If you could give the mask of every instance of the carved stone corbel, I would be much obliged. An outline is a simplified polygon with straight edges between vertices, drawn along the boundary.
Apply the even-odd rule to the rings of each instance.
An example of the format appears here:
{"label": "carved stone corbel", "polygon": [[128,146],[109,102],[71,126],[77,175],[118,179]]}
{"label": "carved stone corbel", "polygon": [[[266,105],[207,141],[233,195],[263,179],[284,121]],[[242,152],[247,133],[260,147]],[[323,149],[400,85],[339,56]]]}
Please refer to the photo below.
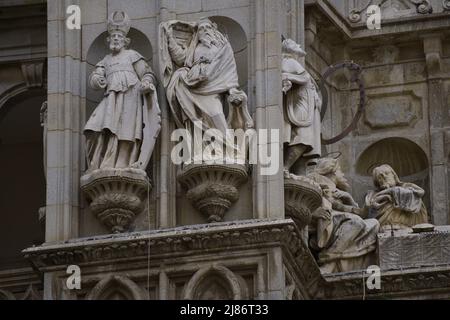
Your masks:
{"label": "carved stone corbel", "polygon": [[95,216],[107,227],[114,233],[126,232],[135,218],[145,208],[144,201],[147,197],[147,193],[152,187],[144,170],[132,169],[127,169],[107,169],[97,170],[87,174],[81,178],[81,188],[87,197],[90,209]]}
{"label": "carved stone corbel", "polygon": [[187,191],[187,197],[195,208],[207,217],[208,222],[218,222],[222,221],[226,212],[239,198],[239,192],[238,188],[248,180],[248,170],[247,166],[238,164],[228,164],[230,165],[216,164],[211,165],[205,164],[192,164],[184,166],[181,173],[178,177],[178,181]]}
{"label": "carved stone corbel", "polygon": [[32,88],[41,87],[44,85],[44,62],[40,61],[41,62],[26,62],[22,63],[21,68],[25,83],[28,88]]}
{"label": "carved stone corbel", "polygon": [[312,217],[312,212],[318,208],[322,203],[322,192],[320,186],[309,178],[302,176],[295,176],[291,175],[291,178],[285,178],[285,206],[286,216],[292,219],[296,224],[300,230],[304,229],[311,221]]}
{"label": "carved stone corbel", "polygon": [[426,34],[422,36],[423,40],[424,49],[426,64],[427,66],[428,76],[432,78],[439,77],[442,71],[442,40],[440,35],[430,34]]}

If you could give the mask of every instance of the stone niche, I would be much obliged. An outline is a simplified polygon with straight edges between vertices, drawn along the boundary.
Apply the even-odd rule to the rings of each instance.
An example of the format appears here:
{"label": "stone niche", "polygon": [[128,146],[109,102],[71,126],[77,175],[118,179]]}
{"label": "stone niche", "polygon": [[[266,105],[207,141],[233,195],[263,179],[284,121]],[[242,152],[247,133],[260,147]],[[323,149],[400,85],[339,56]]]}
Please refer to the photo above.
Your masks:
{"label": "stone niche", "polygon": [[[139,192],[139,202],[133,210],[134,216],[128,229],[130,231],[141,231],[156,227],[156,181],[154,172],[156,171],[155,163],[152,159],[148,165],[146,172],[150,180],[150,198],[148,202],[146,188],[143,188],[138,192],[133,191],[134,186],[130,190],[138,195]],[[88,85],[89,81],[89,77],[98,62],[102,60],[105,55],[109,54],[109,51],[106,40],[108,36],[108,32],[102,29],[103,32],[94,39],[85,54],[86,58],[86,77],[85,81],[86,91],[86,110],[85,115],[81,122],[83,126],[103,97],[103,90],[94,90]],[[106,222],[102,223],[96,216],[89,205],[92,199],[86,194],[82,196],[82,211],[80,215],[80,237],[96,235],[107,234],[113,232]],[[148,61],[154,72],[157,72],[153,64],[153,47],[146,35],[142,32],[132,27],[127,37],[131,39],[130,48],[135,50],[142,54]],[[81,159],[85,159],[85,149],[81,148]],[[86,171],[85,161],[83,161],[82,171]],[[154,154],[158,153],[156,146]],[[93,196],[96,190],[91,190]]]}
{"label": "stone niche", "polygon": [[415,183],[426,191],[424,202],[430,213],[430,190],[429,163],[427,155],[419,145],[409,139],[396,137],[393,137],[380,140],[368,146],[359,156],[356,162],[355,170],[356,175],[353,181],[354,198],[360,204],[364,203],[365,191],[373,189],[372,170],[377,166],[383,164],[388,164],[396,171],[402,181]]}
{"label": "stone niche", "polygon": [[[228,38],[232,47],[235,56],[240,86],[250,98],[251,94],[248,91],[247,85],[249,76],[248,73],[248,57],[249,53],[248,46],[248,39],[243,26],[233,19],[225,16],[210,16],[209,19],[217,24],[218,29]],[[194,192],[189,194],[185,182],[194,182],[197,180],[185,179],[181,183],[177,183],[176,218],[176,226],[199,224],[208,223],[208,215],[192,205],[192,200],[198,200]],[[253,190],[251,172],[251,166],[248,171],[248,177],[238,184],[237,193],[237,197],[233,197],[227,200],[232,200],[230,205],[223,217],[223,221],[229,221],[251,219],[253,218]],[[248,105],[250,115],[254,112],[251,101]],[[181,174],[181,170],[177,170],[177,177]],[[224,110],[227,117],[229,110]],[[190,185],[195,186],[195,183]]]}

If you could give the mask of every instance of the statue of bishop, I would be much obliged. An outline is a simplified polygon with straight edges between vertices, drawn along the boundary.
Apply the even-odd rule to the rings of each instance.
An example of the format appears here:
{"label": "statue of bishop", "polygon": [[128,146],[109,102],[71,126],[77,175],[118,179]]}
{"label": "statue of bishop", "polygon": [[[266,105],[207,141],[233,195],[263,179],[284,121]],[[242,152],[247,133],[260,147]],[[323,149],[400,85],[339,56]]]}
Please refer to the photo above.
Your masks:
{"label": "statue of bishop", "polygon": [[161,125],[160,111],[155,90],[156,82],[155,75],[143,56],[137,52],[128,48],[130,40],[127,36],[130,29],[130,20],[125,12],[114,12],[108,22],[108,31],[109,35],[107,39],[111,53],[98,63],[95,70],[90,77],[91,88],[104,90],[104,97],[91,116],[84,129],[87,150],[88,170],[119,168],[132,168],[145,170],[152,153]]}

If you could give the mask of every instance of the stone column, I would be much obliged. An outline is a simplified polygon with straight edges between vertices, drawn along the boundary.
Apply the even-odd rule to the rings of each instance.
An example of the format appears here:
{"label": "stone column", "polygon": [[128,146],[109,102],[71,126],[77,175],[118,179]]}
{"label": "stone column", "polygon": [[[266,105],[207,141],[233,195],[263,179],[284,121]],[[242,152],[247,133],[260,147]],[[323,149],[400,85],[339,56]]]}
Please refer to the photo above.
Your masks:
{"label": "stone column", "polygon": [[[161,146],[157,151],[160,152],[159,161],[160,175],[159,179],[160,197],[160,206],[157,212],[157,228],[167,228],[176,226],[176,168],[173,164],[170,157],[171,153],[171,147],[170,136],[174,129],[174,125],[170,123],[169,109],[166,98],[160,98],[159,101],[161,108],[161,116],[162,120],[160,136]],[[175,19],[176,15],[173,11],[173,3],[169,0],[159,0],[159,19],[157,25],[163,22]],[[158,97],[165,97],[164,87],[161,82],[158,87]],[[155,53],[159,54],[158,48],[160,44],[158,43],[158,47],[155,46]],[[159,66],[155,65],[155,70],[160,70]],[[156,64],[159,64],[159,59],[155,59]],[[159,75],[159,79],[162,79],[162,75]],[[161,40],[157,36],[157,41]]]}
{"label": "stone column", "polygon": [[273,0],[253,0],[253,11],[255,15],[255,33],[251,43],[254,60],[253,68],[254,76],[255,104],[256,108],[255,121],[257,130],[264,129],[280,129],[279,135],[280,143],[270,144],[270,139],[265,143],[258,141],[259,149],[262,145],[273,150],[278,149],[280,155],[278,172],[274,175],[262,175],[260,161],[254,168],[254,209],[256,218],[284,218],[284,190],[282,144],[281,145],[282,111],[281,68],[281,41],[282,27],[285,18],[284,3]]}
{"label": "stone column", "polygon": [[69,5],[80,5],[80,0],[49,0],[47,5],[48,11],[48,122],[47,145],[47,197],[46,220],[46,242],[55,242],[77,237],[78,233],[79,187],[80,165],[83,161],[80,155],[81,136],[80,129],[80,118],[84,109],[81,88],[81,30],[69,30],[66,26],[66,10]]}
{"label": "stone column", "polygon": [[431,172],[430,191],[433,220],[434,224],[439,225],[445,225],[449,223],[449,205],[448,198],[449,194],[448,185],[448,179],[446,163],[445,144],[445,127],[449,126],[449,120],[448,107],[445,100],[445,90],[443,81],[442,58],[442,39],[440,34],[425,34],[423,37],[423,43],[428,75],[428,104],[429,118],[430,138]]}
{"label": "stone column", "polygon": [[[82,96],[81,82],[82,76],[81,47],[81,30],[69,30],[66,26],[66,10],[69,5],[80,5],[80,0],[49,0],[47,4],[48,14],[48,87],[46,176],[47,184],[46,217],[46,229],[45,242],[50,243],[78,237],[79,227],[79,179],[81,170],[80,165],[85,162],[80,153],[81,140],[80,119],[84,114],[85,100]],[[44,273],[44,300],[52,300],[55,296],[54,287],[55,273]]]}

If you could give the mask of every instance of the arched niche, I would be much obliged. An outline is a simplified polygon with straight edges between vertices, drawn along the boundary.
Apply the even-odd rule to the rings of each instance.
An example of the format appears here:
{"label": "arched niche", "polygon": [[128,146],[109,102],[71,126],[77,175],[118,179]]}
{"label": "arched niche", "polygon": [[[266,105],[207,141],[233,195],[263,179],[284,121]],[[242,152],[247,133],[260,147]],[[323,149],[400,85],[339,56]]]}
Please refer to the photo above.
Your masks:
{"label": "arched niche", "polygon": [[[236,63],[240,87],[249,95],[248,89],[249,67],[249,52],[248,37],[244,27],[244,22],[238,22],[234,19],[227,16],[216,15],[207,17],[217,25],[219,31],[227,37],[233,50]],[[240,193],[239,200],[228,210],[224,220],[229,221],[253,218],[252,182],[249,179],[240,189]],[[178,226],[196,224],[203,224],[205,220],[201,213],[195,209],[187,199],[186,194],[181,191],[180,196],[177,200],[176,223]],[[250,102],[248,106],[251,115],[254,111],[254,105]],[[225,103],[224,110],[225,115],[228,115],[228,107]],[[195,20],[190,21],[195,23]]]}
{"label": "arched niche", "polygon": [[43,103],[46,99],[46,90],[41,88],[31,89],[18,88],[17,90],[6,93],[10,99],[5,100],[1,95],[0,100],[4,101],[0,107],[0,182],[0,211],[1,215],[0,232],[0,269],[15,268],[29,265],[22,257],[21,251],[26,248],[43,243],[45,239],[44,228],[39,221],[39,208],[46,204],[46,188],[43,161],[43,136],[40,121],[40,110]]}
{"label": "arched niche", "polygon": [[[90,87],[89,82],[90,75],[95,69],[95,65],[103,59],[107,55],[111,53],[107,42],[108,32],[104,31],[93,40],[87,51],[86,58],[86,76],[84,84],[86,88],[86,110],[84,122],[80,125],[82,130],[85,124],[95,109],[101,101],[104,95],[104,90],[95,90]],[[129,48],[134,50],[141,54],[147,61],[154,72],[153,63],[153,47],[149,39],[144,33],[137,29],[131,28],[127,36],[131,41]],[[83,206],[83,214],[80,215],[80,234],[83,236],[95,235],[108,233],[108,230],[103,226],[98,221],[91,213],[88,206],[85,202]],[[139,215],[131,227],[131,231],[148,230],[147,208]],[[152,225],[155,220],[154,216],[156,211],[156,196],[152,190],[151,194],[150,207]],[[154,161],[148,163],[147,172],[152,181],[155,181],[152,177],[152,166]],[[84,144],[80,148],[84,158]],[[83,196],[81,201],[85,201],[85,197]],[[154,154],[158,148],[155,147]]]}
{"label": "arched niche", "polygon": [[429,165],[428,157],[420,146],[407,138],[393,137],[380,140],[371,145],[362,152],[358,158],[356,165],[356,174],[358,175],[359,181],[365,185],[364,190],[373,189],[372,174],[372,170],[377,166],[384,164],[390,165],[396,172],[402,181],[415,183],[424,189],[426,193],[424,201],[428,209],[430,208]]}
{"label": "arched niche", "polygon": [[234,20],[228,17],[222,16],[212,16],[208,18],[215,23],[216,23],[220,32],[227,36],[228,40],[229,40],[234,52],[237,68],[240,86],[247,92],[248,70],[248,43],[247,36],[244,30],[240,24]]}
{"label": "arched niche", "polygon": [[375,166],[383,164],[388,164],[396,171],[399,176],[404,177],[415,175],[428,169],[428,159],[424,151],[415,143],[410,140],[403,138],[394,137],[381,140],[373,144],[363,151],[358,159],[356,170],[359,175],[371,176],[372,172],[371,171]]}
{"label": "arched niche", "polygon": [[197,271],[187,284],[184,290],[184,299],[193,300],[239,300],[248,298],[247,289],[243,279],[224,266],[215,265],[206,267]]}
{"label": "arched niche", "polygon": [[[87,65],[86,70],[86,80],[87,108],[86,117],[89,117],[97,105],[101,100],[103,96],[103,90],[94,90],[89,87],[89,76],[95,69],[95,65],[103,59],[106,55],[110,54],[109,46],[107,42],[108,33],[106,30],[94,40],[88,50],[86,58]],[[153,49],[151,43],[144,33],[132,27],[127,37],[131,39],[131,42],[129,48],[137,51],[146,59],[152,68]]]}
{"label": "arched niche", "polygon": [[123,276],[114,275],[110,275],[104,279],[99,282],[89,293],[86,298],[88,300],[143,300],[144,298],[142,289],[138,285],[128,278]]}

